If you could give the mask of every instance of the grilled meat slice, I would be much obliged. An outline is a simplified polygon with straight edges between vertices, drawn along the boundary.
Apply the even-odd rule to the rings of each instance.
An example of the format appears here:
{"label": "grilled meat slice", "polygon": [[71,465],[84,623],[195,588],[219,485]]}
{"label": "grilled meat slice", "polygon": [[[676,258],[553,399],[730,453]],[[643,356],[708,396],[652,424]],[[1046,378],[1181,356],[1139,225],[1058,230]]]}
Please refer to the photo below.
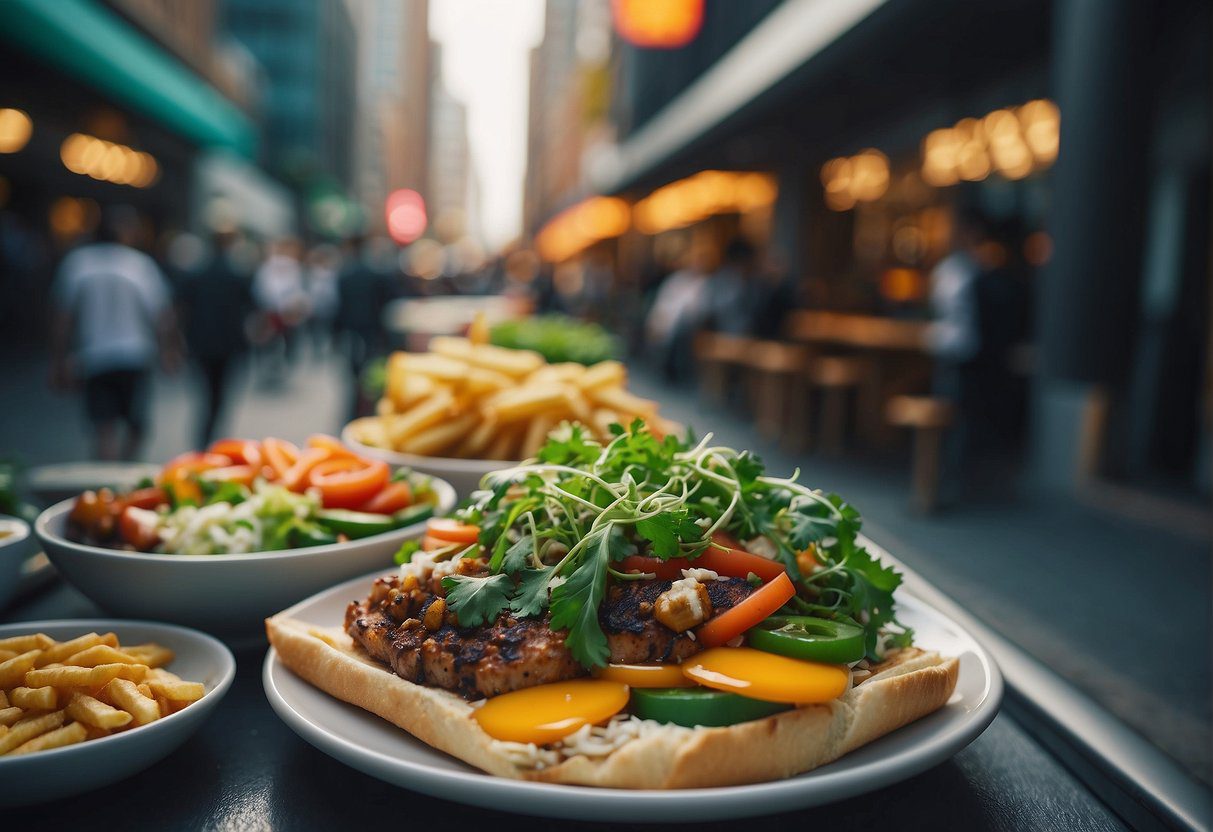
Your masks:
{"label": "grilled meat slice", "polygon": [[[371,656],[389,665],[398,676],[413,682],[450,689],[471,700],[587,675],[564,644],[565,632],[551,630],[548,618],[518,619],[504,613],[492,624],[462,628],[448,611],[434,630],[424,626],[432,606],[442,598],[437,580],[421,584],[392,576],[376,580],[369,598],[349,604],[344,628]],[[652,618],[655,599],[670,587],[671,581],[637,581],[611,585],[600,609],[600,622],[607,636],[613,662],[679,661],[702,649],[690,635],[675,633]],[[741,578],[706,583],[714,610],[722,611],[736,605],[754,590]],[[482,567],[471,563],[467,571]]]}
{"label": "grilled meat slice", "polygon": [[[672,581],[653,580],[620,582],[610,586],[600,608],[599,621],[607,637],[612,663],[679,662],[702,649],[690,634],[674,632],[653,618],[654,603],[659,596],[670,588]],[[742,602],[754,589],[742,578],[705,582],[714,613],[722,612]]]}
{"label": "grilled meat slice", "polygon": [[493,696],[521,688],[579,677],[587,674],[564,645],[564,632],[552,632],[546,619],[516,619],[505,614],[489,625],[460,629],[448,613],[438,630],[430,631],[421,623],[438,596],[421,588],[401,593],[399,578],[378,579],[369,599],[351,604],[346,613],[346,631],[375,658],[388,664],[399,676],[413,682],[450,689],[470,699]]}

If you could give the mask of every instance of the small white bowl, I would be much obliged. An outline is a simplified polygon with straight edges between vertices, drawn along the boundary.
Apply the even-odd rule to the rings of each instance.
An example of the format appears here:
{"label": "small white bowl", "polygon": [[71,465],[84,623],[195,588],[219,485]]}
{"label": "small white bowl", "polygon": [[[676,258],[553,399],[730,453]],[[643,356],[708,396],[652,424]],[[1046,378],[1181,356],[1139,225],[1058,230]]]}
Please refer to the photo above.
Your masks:
{"label": "small white bowl", "polygon": [[23,564],[34,552],[34,539],[31,535],[29,525],[23,520],[5,515],[0,515],[0,608],[4,607],[11,599],[17,590]]}
{"label": "small white bowl", "polygon": [[[66,523],[74,498],[47,508],[38,518],[34,527],[48,557],[71,584],[107,611],[120,615],[170,621],[226,635],[262,629],[264,618],[336,582],[380,568],[391,568],[393,555],[403,541],[423,535],[425,522],[365,538],[329,545],[259,553],[220,555],[182,555],[133,552],[75,543],[66,537]],[[454,508],[456,491],[446,482],[435,477],[431,483],[439,498],[434,514],[440,516]]]}
{"label": "small white bowl", "polygon": [[421,473],[444,479],[452,485],[461,499],[466,499],[471,493],[479,488],[482,478],[488,473],[516,466],[521,463],[499,460],[434,457],[404,453],[363,444],[355,439],[348,423],[341,433],[342,442],[360,455],[381,460],[395,467],[406,467]]}
{"label": "small white bowl", "polygon": [[152,622],[94,619],[27,622],[0,626],[0,638],[40,631],[60,641],[90,632],[115,632],[124,645],[153,641],[173,649],[177,656],[167,668],[186,680],[202,682],[207,691],[202,698],[179,711],[147,725],[74,745],[16,757],[0,756],[0,806],[27,805],[70,797],[122,780],[154,764],[185,742],[201,725],[219,703],[234,680],[236,664],[231,652],[218,640],[193,630]]}

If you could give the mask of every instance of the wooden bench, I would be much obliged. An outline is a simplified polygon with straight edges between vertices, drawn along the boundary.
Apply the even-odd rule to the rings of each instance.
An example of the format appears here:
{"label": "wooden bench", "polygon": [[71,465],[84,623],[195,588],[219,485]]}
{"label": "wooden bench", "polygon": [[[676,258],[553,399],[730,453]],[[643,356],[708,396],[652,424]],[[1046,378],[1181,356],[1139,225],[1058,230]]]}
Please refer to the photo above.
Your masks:
{"label": "wooden bench", "polygon": [[947,400],[933,397],[901,395],[890,399],[886,408],[886,418],[891,425],[914,429],[914,441],[912,471],[912,505],[921,512],[928,513],[937,507],[942,468],[943,436],[954,420],[954,405]]}
{"label": "wooden bench", "polygon": [[[856,356],[818,356],[809,363],[808,374],[811,386],[820,392],[821,405],[819,427],[820,446],[823,452],[836,455],[842,451],[845,442],[847,430],[848,400],[853,394],[856,398],[871,370],[870,364],[866,359]],[[857,401],[856,408],[862,407]]]}
{"label": "wooden bench", "polygon": [[742,366],[755,341],[749,338],[714,332],[703,332],[696,336],[694,343],[694,350],[701,392],[708,400],[717,405],[724,405],[726,401],[731,371],[735,368]]}
{"label": "wooden bench", "polygon": [[806,410],[806,392],[805,373],[810,361],[809,351],[806,347],[774,341],[756,341],[751,344],[743,359],[743,366],[751,371],[750,382],[754,407],[755,424],[759,434],[768,439],[781,439],[790,450],[801,450],[807,437],[807,421],[799,418]]}

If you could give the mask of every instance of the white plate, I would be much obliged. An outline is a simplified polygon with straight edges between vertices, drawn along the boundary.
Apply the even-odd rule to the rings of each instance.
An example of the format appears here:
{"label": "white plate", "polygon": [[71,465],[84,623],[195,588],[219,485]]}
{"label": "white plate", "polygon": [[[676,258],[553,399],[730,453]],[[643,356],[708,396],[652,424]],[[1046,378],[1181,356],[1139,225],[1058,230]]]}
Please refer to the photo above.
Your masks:
{"label": "white plate", "polygon": [[[110,614],[168,621],[226,635],[262,631],[264,618],[300,598],[371,569],[390,567],[392,557],[403,541],[423,535],[424,521],[385,533],[331,545],[244,554],[216,555],[177,555],[134,552],[76,543],[67,538],[67,517],[75,501],[73,497],[45,510],[33,525],[46,553],[66,580]],[[455,492],[449,484],[435,477],[431,484],[438,498],[435,516],[446,514],[455,505]]]}
{"label": "white plate", "polygon": [[415,455],[363,444],[355,439],[349,423],[343,429],[341,435],[342,442],[361,456],[382,460],[395,467],[402,467],[445,480],[453,486],[460,499],[465,499],[480,486],[481,481],[487,473],[516,466],[519,462],[481,459],[468,459]]}
{"label": "white plate", "polygon": [[[909,594],[899,595],[900,620],[916,629],[918,644],[961,658],[957,691],[945,708],[815,771],[781,781],[734,787],[672,791],[629,791],[524,782],[490,776],[434,749],[374,715],[324,694],[288,671],[271,648],[263,666],[263,685],[272,707],[295,732],[322,751],[367,774],[411,790],[462,803],[516,813],[583,820],[621,822],[684,822],[764,815],[827,803],[878,789],[933,767],[963,749],[989,725],[998,711],[1003,689],[1002,677],[988,653],[960,626]],[[287,611],[293,618],[328,627],[342,620],[349,600],[365,595],[373,576],[344,583],[304,601]]]}
{"label": "white plate", "polygon": [[175,650],[176,658],[166,667],[186,680],[202,682],[207,690],[203,698],[179,711],[145,726],[62,748],[15,757],[0,756],[0,806],[25,805],[69,797],[116,782],[144,770],[176,749],[198,729],[224,696],[234,679],[236,664],[231,652],[216,639],[193,630],[162,623],[108,619],[88,619],[24,622],[0,626],[0,638],[39,632],[61,641],[90,632],[115,632],[123,645],[154,641]]}

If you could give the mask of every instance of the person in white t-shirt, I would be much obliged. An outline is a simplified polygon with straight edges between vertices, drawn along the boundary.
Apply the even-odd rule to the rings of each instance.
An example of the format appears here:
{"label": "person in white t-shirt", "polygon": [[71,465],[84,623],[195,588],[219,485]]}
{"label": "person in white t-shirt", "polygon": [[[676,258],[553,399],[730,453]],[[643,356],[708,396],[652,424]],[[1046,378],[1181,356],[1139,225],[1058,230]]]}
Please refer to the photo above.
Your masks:
{"label": "person in white t-shirt", "polygon": [[[52,385],[65,390],[79,383],[83,385],[86,414],[94,430],[95,452],[98,459],[133,459],[145,434],[150,376],[159,356],[168,370],[174,370],[179,362],[169,287],[155,261],[132,246],[138,235],[137,218],[129,211],[114,210],[106,216],[96,242],[80,246],[65,257],[58,270],[53,291],[54,304]],[[127,430],[122,438],[118,429],[124,425]]]}

